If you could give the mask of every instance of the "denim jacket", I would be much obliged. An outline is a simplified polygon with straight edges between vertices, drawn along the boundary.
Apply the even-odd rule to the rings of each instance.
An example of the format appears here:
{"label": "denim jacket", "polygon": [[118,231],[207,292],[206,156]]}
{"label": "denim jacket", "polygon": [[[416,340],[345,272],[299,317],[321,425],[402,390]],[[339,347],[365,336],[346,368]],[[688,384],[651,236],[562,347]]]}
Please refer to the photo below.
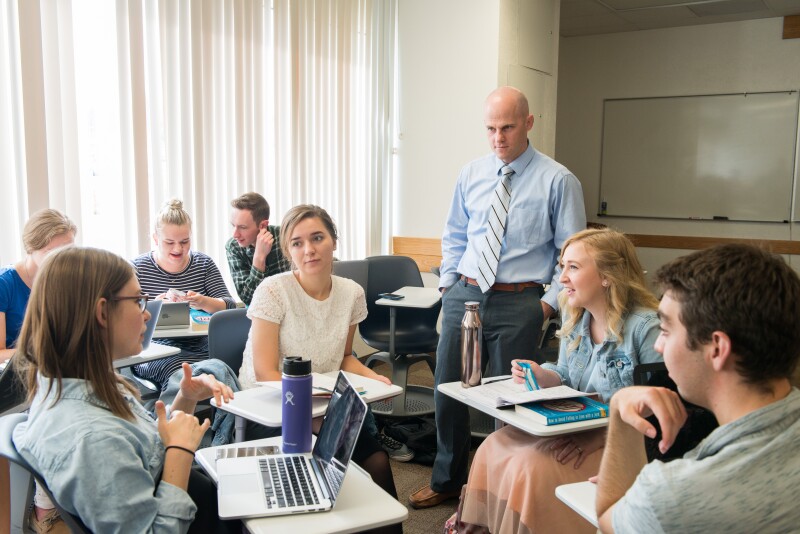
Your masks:
{"label": "denim jacket", "polygon": [[[221,360],[211,358],[191,364],[193,377],[204,373],[212,375],[219,381],[230,387],[235,393],[241,390],[238,378],[233,370]],[[211,429],[214,433],[211,446],[225,445],[233,442],[235,425],[235,415],[223,410],[216,410]],[[159,397],[170,409],[180,389],[180,382],[183,376],[183,370],[178,368],[170,377],[164,390]]]}
{"label": "denim jacket", "polygon": [[[593,367],[590,361],[593,351],[590,330],[591,314],[585,310],[581,321],[567,337],[561,339],[558,364],[546,363],[541,367],[558,373],[563,384],[577,388],[587,368],[593,369],[595,385],[604,402],[608,402],[613,394],[619,389],[633,385],[633,368],[640,363],[651,363],[663,361],[663,357],[654,350],[654,344],[659,334],[659,322],[655,311],[638,307],[624,317],[622,332],[622,342],[618,343],[613,339],[608,337],[603,341],[598,353],[598,361]],[[567,348],[577,337],[581,338],[578,347],[572,351]]]}
{"label": "denim jacket", "polygon": [[195,515],[196,506],[184,490],[160,480],[165,452],[153,417],[129,394],[124,395],[134,414],[134,422],[116,416],[92,393],[88,382],[81,379],[62,379],[62,396],[54,406],[56,387],[47,393],[49,379],[40,378],[37,394],[31,406],[28,421],[15,427],[12,438],[19,452],[45,479],[57,502],[68,511],[79,516],[91,531],[106,533],[129,532],[186,532]]}

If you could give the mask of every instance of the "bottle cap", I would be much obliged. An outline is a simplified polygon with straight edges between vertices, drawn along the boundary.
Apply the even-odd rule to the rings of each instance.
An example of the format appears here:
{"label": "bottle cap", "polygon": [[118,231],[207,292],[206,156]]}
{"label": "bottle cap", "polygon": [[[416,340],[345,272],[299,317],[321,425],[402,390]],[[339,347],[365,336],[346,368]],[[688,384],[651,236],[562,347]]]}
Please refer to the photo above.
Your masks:
{"label": "bottle cap", "polygon": [[468,310],[477,310],[479,307],[480,303],[476,301],[467,301],[469,302],[465,302],[465,308]]}
{"label": "bottle cap", "polygon": [[308,375],[312,373],[311,361],[302,359],[301,357],[295,356],[288,356],[283,359],[283,374],[290,376],[299,376]]}

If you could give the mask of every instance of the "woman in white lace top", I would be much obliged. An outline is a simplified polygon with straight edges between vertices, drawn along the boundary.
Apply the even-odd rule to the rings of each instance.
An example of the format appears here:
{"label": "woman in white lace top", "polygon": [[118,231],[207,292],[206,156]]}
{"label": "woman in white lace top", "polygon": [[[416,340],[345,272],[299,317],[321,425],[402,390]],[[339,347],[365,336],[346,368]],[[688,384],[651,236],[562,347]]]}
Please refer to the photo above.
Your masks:
{"label": "woman in white lace top", "polygon": [[312,360],[312,371],[322,373],[341,369],[388,383],[389,379],[372,371],[352,355],[352,345],[356,326],[368,315],[363,288],[354,281],[332,275],[333,253],[336,249],[337,237],[335,225],[325,210],[316,206],[300,205],[289,211],[283,221],[281,235],[286,236],[281,242],[286,257],[290,257],[293,263],[293,271],[268,277],[256,289],[248,313],[253,323],[244,353],[239,379],[243,388],[253,387],[256,381],[272,381],[281,379],[281,361],[286,356],[298,356]]}
{"label": "woman in white lace top", "polygon": [[[239,378],[243,388],[253,387],[256,381],[281,380],[281,362],[285,356],[299,356],[312,360],[312,371],[323,373],[340,369],[391,384],[389,379],[376,373],[361,363],[351,352],[356,327],[367,315],[366,302],[363,289],[356,282],[332,275],[333,257],[338,238],[335,224],[325,210],[317,206],[301,205],[291,209],[284,218],[281,228],[281,245],[285,257],[292,259],[293,271],[266,278],[257,288],[247,312],[252,321]],[[397,497],[388,457],[377,439],[362,428],[352,459],[369,473],[374,481],[390,494]],[[402,525],[391,525],[375,532],[402,532]]]}

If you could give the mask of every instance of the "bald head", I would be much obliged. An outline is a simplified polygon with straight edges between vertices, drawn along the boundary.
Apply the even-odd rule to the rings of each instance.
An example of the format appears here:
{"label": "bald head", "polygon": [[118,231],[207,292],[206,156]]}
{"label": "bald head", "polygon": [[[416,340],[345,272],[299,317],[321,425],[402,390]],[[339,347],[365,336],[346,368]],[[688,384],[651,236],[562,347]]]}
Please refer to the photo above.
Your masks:
{"label": "bald head", "polygon": [[491,107],[512,107],[516,115],[526,118],[529,113],[529,106],[528,101],[524,94],[519,90],[510,86],[502,86],[491,92],[487,97],[485,103],[487,110]]}
{"label": "bald head", "polygon": [[490,145],[495,155],[505,163],[510,163],[518,158],[527,148],[528,143],[527,136],[533,125],[533,117],[530,113],[527,99],[523,93],[516,88],[505,86],[496,89],[486,98],[484,120]]}

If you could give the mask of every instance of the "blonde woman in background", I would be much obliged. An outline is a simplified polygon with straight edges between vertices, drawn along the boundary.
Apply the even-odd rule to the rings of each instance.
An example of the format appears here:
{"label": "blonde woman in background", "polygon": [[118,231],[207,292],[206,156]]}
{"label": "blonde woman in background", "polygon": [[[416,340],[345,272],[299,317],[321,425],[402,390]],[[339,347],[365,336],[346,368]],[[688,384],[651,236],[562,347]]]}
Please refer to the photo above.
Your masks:
{"label": "blonde woman in background", "polygon": [[[558,296],[563,319],[558,363],[540,365],[529,361],[539,385],[544,388],[564,384],[581,391],[596,392],[605,403],[619,389],[633,384],[633,369],[637,364],[663,361],[653,347],[659,332],[656,310],[658,302],[646,287],[642,268],[632,243],[621,233],[606,229],[590,229],[576,233],[565,242],[560,257],[562,291]],[[449,520],[445,530],[452,532],[491,532],[495,534],[546,532],[593,533],[597,530],[555,498],[555,489],[558,485],[585,480],[598,472],[606,435],[605,429],[569,434],[551,438],[535,437],[510,426],[492,433],[477,450],[457,514]],[[523,370],[514,359],[511,370],[516,382],[523,382]]]}
{"label": "blonde woman in background", "polygon": [[[153,236],[155,250],[143,254],[132,260],[143,291],[157,299],[168,299],[167,292],[171,289],[180,290],[187,295],[181,299],[190,303],[191,307],[210,313],[237,306],[230,294],[214,261],[204,253],[191,250],[192,221],[180,200],[174,199],[167,202],[157,215]],[[146,379],[163,388],[172,374],[180,368],[183,362],[192,363],[208,358],[208,336],[178,338],[162,338],[158,342],[180,348],[182,352],[175,356],[135,366],[132,371],[139,377]]]}
{"label": "blonde woman in background", "polygon": [[14,347],[20,331],[31,289],[39,269],[46,256],[54,249],[73,244],[77,230],[76,225],[65,215],[54,209],[44,209],[33,214],[25,224],[22,238],[26,254],[25,258],[8,267],[0,268],[0,344],[0,362],[7,361],[15,351]]}

